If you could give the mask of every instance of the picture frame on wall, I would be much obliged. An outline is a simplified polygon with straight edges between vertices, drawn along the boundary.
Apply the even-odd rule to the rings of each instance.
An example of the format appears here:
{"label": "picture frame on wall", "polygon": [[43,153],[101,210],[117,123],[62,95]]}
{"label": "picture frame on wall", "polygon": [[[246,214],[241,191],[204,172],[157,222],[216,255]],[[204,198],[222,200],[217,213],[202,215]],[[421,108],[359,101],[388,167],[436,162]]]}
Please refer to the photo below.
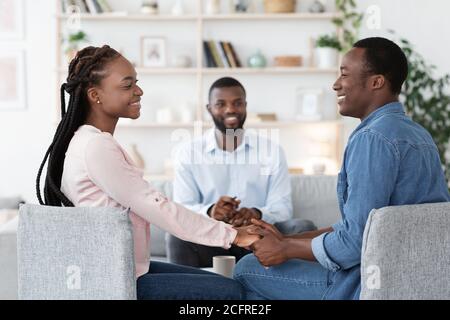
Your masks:
{"label": "picture frame on wall", "polygon": [[295,117],[297,121],[319,121],[323,119],[323,89],[319,88],[298,88],[296,91],[296,106]]}
{"label": "picture frame on wall", "polygon": [[0,0],[0,41],[8,40],[22,40],[24,37],[24,9],[23,0]]}
{"label": "picture frame on wall", "polygon": [[4,46],[0,46],[0,111],[21,110],[26,109],[26,99],[25,76],[25,54],[23,49],[14,49]]}
{"label": "picture frame on wall", "polygon": [[150,67],[148,68],[157,67],[167,67],[167,62],[166,39],[163,37],[155,37],[145,36],[141,38],[141,65],[144,67]]}

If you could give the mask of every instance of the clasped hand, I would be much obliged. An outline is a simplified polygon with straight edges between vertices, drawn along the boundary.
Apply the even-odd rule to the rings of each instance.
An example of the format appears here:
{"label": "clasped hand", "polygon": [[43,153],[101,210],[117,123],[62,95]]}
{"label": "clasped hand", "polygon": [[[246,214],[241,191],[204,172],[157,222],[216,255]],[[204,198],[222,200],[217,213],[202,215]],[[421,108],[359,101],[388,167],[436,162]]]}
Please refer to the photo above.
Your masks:
{"label": "clasped hand", "polygon": [[252,225],[246,230],[249,235],[254,235],[259,237],[259,239],[251,244],[250,247],[256,257],[263,266],[267,267],[280,264],[288,260],[289,258],[287,252],[287,244],[284,237],[276,227],[262,220],[252,219],[251,221]]}
{"label": "clasped hand", "polygon": [[261,213],[255,209],[251,208],[242,208],[238,209],[241,200],[227,196],[221,196],[217,202],[211,209],[210,216],[216,220],[223,221],[232,225],[236,227],[246,226],[251,224],[251,219],[261,219]]}

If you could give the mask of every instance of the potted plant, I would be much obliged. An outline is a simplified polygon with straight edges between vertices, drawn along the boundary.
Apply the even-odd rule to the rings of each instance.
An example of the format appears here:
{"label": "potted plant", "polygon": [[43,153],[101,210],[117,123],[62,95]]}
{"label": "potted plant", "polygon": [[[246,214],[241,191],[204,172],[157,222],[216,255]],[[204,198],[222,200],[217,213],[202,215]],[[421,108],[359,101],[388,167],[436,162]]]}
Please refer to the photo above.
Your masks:
{"label": "potted plant", "polygon": [[316,41],[316,50],[317,68],[334,68],[337,64],[338,53],[348,51],[356,41],[358,37],[358,33],[364,16],[364,14],[356,11],[357,6],[355,0],[335,0],[338,16],[333,19],[333,23],[340,29],[340,37],[337,34],[325,35],[320,36]]}
{"label": "potted plant", "polygon": [[80,30],[79,32],[69,34],[66,40],[67,44],[65,51],[67,62],[69,62],[75,57],[77,52],[80,50],[81,44],[86,43],[88,40],[86,33]]}
{"label": "potted plant", "polygon": [[333,68],[337,66],[338,53],[342,48],[341,44],[336,34],[332,34],[330,35],[323,35],[319,37],[316,41],[316,50],[317,68]]}

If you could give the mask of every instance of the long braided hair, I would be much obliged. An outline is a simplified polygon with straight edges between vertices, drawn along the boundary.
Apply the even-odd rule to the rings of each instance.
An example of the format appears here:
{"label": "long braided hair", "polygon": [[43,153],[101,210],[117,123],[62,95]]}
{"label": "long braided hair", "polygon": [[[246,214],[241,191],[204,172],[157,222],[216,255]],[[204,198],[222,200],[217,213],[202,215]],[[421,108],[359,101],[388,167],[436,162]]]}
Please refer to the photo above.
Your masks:
{"label": "long braided hair", "polygon": [[[120,53],[106,45],[102,47],[87,47],[78,52],[76,56],[70,63],[68,72],[67,83],[62,84],[60,91],[61,99],[61,120],[58,126],[52,142],[49,147],[39,168],[36,181],[36,191],[38,200],[41,205],[61,206],[62,205],[69,207],[75,206],[60,190],[65,156],[67,150],[70,142],[76,130],[85,123],[89,108],[89,104],[87,96],[87,89],[95,85],[99,85],[101,80],[106,76],[105,65],[121,55]],[[44,202],[41,196],[40,187],[40,180],[43,168],[48,158],[48,163],[44,189]],[[65,91],[70,95],[68,107],[66,113],[65,98]]]}

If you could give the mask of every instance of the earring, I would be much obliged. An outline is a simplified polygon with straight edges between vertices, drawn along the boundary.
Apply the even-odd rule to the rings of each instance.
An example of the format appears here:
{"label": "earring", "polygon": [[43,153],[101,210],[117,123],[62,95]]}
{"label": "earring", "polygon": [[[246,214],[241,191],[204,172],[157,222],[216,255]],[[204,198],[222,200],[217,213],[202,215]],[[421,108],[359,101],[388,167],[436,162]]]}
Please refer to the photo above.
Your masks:
{"label": "earring", "polygon": [[99,104],[100,104],[100,100],[97,100],[96,103]]}

